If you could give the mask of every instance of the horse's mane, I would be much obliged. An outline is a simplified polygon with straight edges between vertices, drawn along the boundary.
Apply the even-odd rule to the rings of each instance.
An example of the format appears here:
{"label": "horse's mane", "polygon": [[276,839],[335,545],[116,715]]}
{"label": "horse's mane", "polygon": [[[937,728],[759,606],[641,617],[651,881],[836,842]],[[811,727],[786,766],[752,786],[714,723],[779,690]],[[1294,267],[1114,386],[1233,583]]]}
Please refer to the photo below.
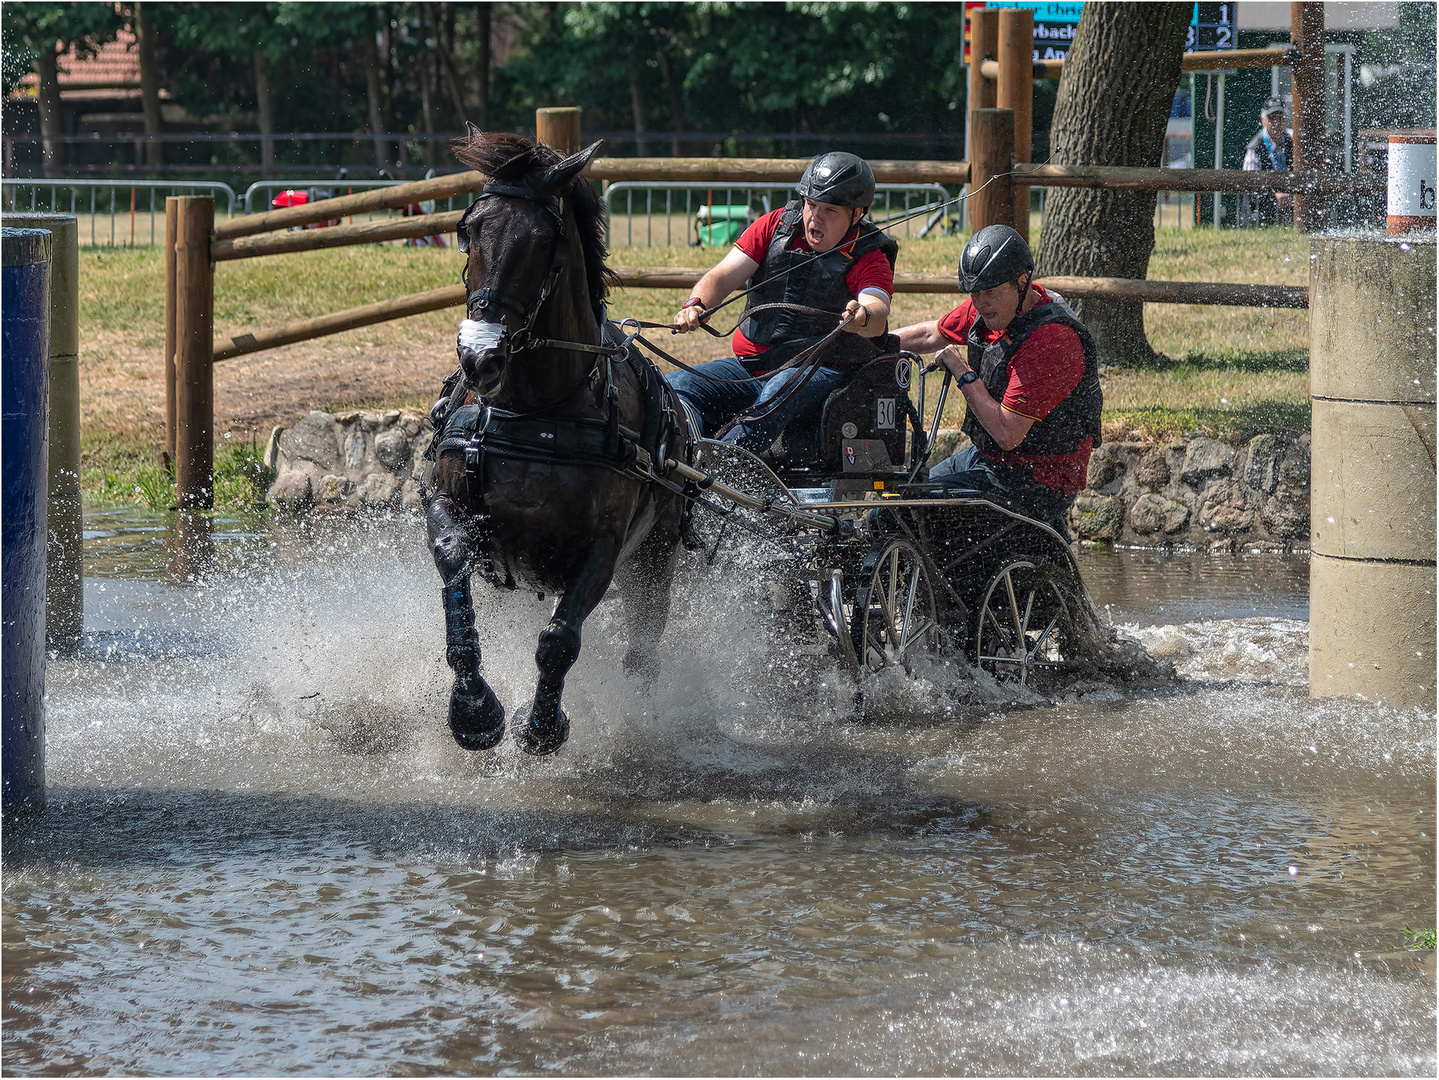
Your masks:
{"label": "horse's mane", "polygon": [[[519,182],[535,184],[541,172],[564,159],[558,151],[520,136],[501,132],[482,132],[470,125],[468,134],[452,141],[451,148],[456,159],[492,179],[508,183]],[[589,182],[580,174],[572,180],[563,192],[574,212],[582,249],[591,303],[597,321],[603,321],[604,307],[610,288],[618,283],[618,276],[605,265],[608,253],[605,242],[605,206],[600,196]]]}

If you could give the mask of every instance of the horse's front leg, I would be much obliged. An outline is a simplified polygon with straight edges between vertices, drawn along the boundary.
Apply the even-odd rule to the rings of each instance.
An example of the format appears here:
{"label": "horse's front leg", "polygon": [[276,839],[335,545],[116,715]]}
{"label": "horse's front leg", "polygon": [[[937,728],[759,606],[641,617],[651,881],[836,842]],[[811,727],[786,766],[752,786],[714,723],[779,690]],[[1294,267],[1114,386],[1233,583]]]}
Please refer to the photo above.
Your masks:
{"label": "horse's front leg", "polygon": [[582,624],[606,593],[613,576],[618,547],[614,539],[595,539],[579,561],[575,575],[557,603],[551,621],[539,637],[536,655],[539,678],[533,702],[516,713],[513,737],[520,750],[533,755],[549,755],[559,750],[569,735],[569,722],[560,705],[565,677],[580,653]]}
{"label": "horse's front leg", "polygon": [[480,674],[480,652],[470,589],[470,581],[474,547],[462,523],[462,513],[449,494],[440,493],[432,499],[427,511],[427,528],[432,555],[443,582],[442,599],[446,630],[446,659],[455,674],[449,708],[448,724],[458,744],[468,750],[486,750],[498,744],[504,735],[504,709],[493,691]]}

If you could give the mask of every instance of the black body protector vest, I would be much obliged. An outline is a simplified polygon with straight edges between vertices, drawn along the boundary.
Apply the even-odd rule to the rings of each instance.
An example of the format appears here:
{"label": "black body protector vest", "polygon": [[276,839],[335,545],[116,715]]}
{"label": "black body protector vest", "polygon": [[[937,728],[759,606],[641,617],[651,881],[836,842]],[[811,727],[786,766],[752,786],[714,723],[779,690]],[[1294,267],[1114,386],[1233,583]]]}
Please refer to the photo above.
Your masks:
{"label": "black body protector vest", "polygon": [[[1054,293],[1050,303],[1039,305],[1015,318],[1000,341],[986,345],[983,319],[976,317],[968,336],[968,361],[994,399],[1001,402],[1009,382],[1009,362],[1031,333],[1044,325],[1061,324],[1077,332],[1084,352],[1085,368],[1078,385],[1043,419],[1035,422],[1019,445],[1006,453],[1028,455],[1063,455],[1077,450],[1087,437],[1097,449],[1101,444],[1102,393],[1098,376],[1097,353],[1092,336],[1067,304]],[[998,456],[1005,452],[969,410],[961,428],[983,454]]]}
{"label": "black body protector vest", "polygon": [[[843,244],[822,254],[789,246],[796,231],[802,228],[802,200],[788,202],[763,260],[747,284],[749,291],[740,330],[749,341],[767,348],[761,356],[740,358],[747,367],[771,371],[835,329],[835,319],[778,308],[749,315],[750,308],[780,302],[797,304],[832,312],[838,318],[852,297],[845,278],[857,258],[879,249],[894,269],[899,245],[864,216],[860,221],[857,238],[849,245]],[[844,368],[874,358],[882,340],[843,332],[832,342],[823,362],[825,367]]]}

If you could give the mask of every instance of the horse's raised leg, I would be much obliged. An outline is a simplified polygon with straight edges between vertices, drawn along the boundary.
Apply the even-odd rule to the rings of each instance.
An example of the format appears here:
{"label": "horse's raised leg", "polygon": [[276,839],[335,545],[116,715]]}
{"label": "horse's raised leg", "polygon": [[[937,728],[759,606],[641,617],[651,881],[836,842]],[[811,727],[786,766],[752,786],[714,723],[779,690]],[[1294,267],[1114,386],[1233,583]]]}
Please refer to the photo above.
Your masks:
{"label": "horse's raised leg", "polygon": [[480,652],[470,589],[471,562],[474,553],[472,544],[461,523],[458,509],[449,495],[441,493],[432,498],[427,513],[427,527],[432,555],[443,582],[442,599],[446,630],[446,660],[455,673],[448,714],[449,726],[458,744],[468,750],[486,750],[498,744],[504,733],[504,709],[493,691],[479,673]]}
{"label": "horse's raised leg", "polygon": [[582,624],[606,593],[614,572],[616,545],[610,540],[596,540],[580,561],[576,575],[557,604],[553,617],[539,638],[536,656],[539,678],[533,702],[515,713],[514,740],[523,752],[539,756],[552,754],[562,747],[569,735],[569,722],[560,705],[565,676],[580,654]]}
{"label": "horse's raised leg", "polygon": [[659,663],[656,645],[664,631],[670,611],[672,579],[678,562],[679,548],[675,538],[659,535],[658,530],[651,534],[622,569],[617,582],[625,612],[629,642],[623,660],[624,671],[641,677],[646,688],[652,687],[658,677]]}

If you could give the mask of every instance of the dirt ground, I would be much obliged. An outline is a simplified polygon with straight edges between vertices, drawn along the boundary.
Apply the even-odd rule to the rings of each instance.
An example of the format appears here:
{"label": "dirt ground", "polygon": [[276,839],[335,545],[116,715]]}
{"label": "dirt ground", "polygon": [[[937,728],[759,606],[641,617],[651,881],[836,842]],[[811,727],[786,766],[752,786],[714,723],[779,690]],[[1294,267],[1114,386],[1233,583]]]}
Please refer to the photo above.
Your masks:
{"label": "dirt ground", "polygon": [[[266,440],[273,425],[290,426],[312,410],[339,411],[358,408],[429,408],[444,378],[455,369],[455,330],[461,312],[456,308],[389,324],[382,324],[223,361],[214,367],[214,436]],[[152,331],[96,330],[85,335],[81,358],[81,390],[86,428],[153,433],[157,450],[163,437],[165,401],[162,365],[163,344]],[[695,334],[680,340],[662,333],[657,339],[663,348],[691,364],[725,355],[728,341]],[[647,290],[646,307],[659,300],[654,290]]]}

